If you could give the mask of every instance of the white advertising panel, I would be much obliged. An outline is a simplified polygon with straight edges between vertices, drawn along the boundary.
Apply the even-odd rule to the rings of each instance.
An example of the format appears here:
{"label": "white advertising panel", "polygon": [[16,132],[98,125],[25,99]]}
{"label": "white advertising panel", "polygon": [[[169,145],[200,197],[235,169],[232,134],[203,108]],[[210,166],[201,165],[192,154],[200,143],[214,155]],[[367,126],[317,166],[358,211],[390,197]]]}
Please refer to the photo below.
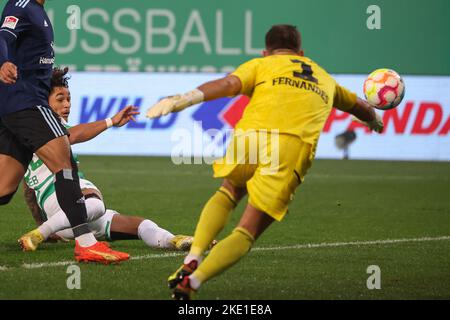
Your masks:
{"label": "white advertising panel", "polygon": [[[118,155],[211,156],[219,156],[223,151],[225,138],[239,118],[248,100],[247,97],[225,98],[194,106],[180,113],[173,114],[156,120],[145,119],[145,112],[147,108],[164,96],[185,92],[207,81],[223,76],[222,74],[194,74],[166,73],[162,74],[128,73],[73,73],[70,82],[72,101],[72,109],[69,121],[72,125],[104,119],[112,116],[125,106],[130,104],[140,107],[140,114],[135,121],[121,128],[112,128],[91,141],[74,146],[74,151],[81,154]],[[317,158],[341,158],[344,153],[335,146],[335,136],[347,130],[354,130],[357,139],[350,145],[350,158],[359,159],[436,160],[450,161],[450,77],[404,76],[406,91],[405,97],[401,105],[390,111],[378,111],[384,120],[386,129],[382,135],[367,132],[364,127],[352,121],[349,115],[334,109],[324,127],[319,143],[317,154]],[[363,75],[335,75],[339,83],[362,96]]]}

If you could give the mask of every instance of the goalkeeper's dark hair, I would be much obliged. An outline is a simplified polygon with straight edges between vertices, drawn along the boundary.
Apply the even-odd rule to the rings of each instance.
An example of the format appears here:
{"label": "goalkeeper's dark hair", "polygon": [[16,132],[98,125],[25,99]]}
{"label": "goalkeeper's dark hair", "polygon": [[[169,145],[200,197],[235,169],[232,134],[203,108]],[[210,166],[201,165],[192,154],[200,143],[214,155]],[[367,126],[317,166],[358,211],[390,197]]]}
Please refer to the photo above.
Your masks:
{"label": "goalkeeper's dark hair", "polygon": [[69,69],[70,68],[66,67],[62,69],[58,67],[54,67],[53,70],[51,80],[51,92],[57,87],[62,87],[69,88],[68,81],[71,78],[68,74]]}
{"label": "goalkeeper's dark hair", "polygon": [[273,25],[270,30],[266,33],[265,37],[265,41],[266,49],[270,51],[281,49],[288,49],[297,52],[301,50],[301,36],[296,26],[284,24],[278,25]]}

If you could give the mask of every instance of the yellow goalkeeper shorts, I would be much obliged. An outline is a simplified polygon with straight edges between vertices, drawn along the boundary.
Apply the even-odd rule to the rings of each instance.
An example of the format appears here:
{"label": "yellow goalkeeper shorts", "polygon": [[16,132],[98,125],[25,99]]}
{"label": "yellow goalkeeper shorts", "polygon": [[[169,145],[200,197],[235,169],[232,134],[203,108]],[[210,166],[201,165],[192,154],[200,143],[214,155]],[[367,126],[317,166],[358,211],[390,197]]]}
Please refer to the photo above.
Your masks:
{"label": "yellow goalkeeper shorts", "polygon": [[265,212],[278,221],[282,220],[287,211],[289,202],[293,199],[294,192],[302,181],[313,160],[315,149],[313,145],[303,142],[299,137],[286,134],[276,134],[263,131],[246,131],[235,133],[227,149],[225,156],[215,161],[213,165],[214,177],[219,178],[225,178],[237,187],[246,187],[249,195],[249,203],[257,209]]}

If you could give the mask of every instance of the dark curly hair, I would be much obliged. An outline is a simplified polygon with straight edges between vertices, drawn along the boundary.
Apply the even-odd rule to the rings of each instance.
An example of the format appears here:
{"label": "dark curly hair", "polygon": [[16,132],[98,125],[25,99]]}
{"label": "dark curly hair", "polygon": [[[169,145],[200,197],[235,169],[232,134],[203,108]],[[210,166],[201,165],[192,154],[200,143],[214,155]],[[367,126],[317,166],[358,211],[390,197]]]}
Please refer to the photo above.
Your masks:
{"label": "dark curly hair", "polygon": [[58,67],[54,67],[53,70],[51,81],[51,92],[53,91],[55,87],[62,87],[69,88],[68,81],[71,78],[68,74],[69,69],[70,68],[66,67],[62,69]]}

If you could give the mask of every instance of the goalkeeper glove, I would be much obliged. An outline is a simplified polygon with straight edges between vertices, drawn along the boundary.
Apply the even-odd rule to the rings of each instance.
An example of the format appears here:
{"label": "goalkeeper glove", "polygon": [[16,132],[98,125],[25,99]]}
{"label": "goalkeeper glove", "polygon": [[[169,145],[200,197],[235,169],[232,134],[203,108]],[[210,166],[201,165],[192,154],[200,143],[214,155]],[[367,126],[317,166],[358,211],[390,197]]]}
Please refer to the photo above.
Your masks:
{"label": "goalkeeper glove", "polygon": [[369,129],[374,131],[378,133],[382,133],[384,126],[383,122],[380,116],[376,113],[375,114],[375,119],[369,122],[363,121],[358,118],[353,116],[351,120],[362,124],[368,127]]}
{"label": "goalkeeper glove", "polygon": [[204,99],[204,93],[197,89],[193,90],[181,95],[177,95],[168,97],[161,100],[148,109],[146,115],[150,119],[159,117],[173,112],[177,112],[181,111],[190,106],[194,105],[203,101]]}

